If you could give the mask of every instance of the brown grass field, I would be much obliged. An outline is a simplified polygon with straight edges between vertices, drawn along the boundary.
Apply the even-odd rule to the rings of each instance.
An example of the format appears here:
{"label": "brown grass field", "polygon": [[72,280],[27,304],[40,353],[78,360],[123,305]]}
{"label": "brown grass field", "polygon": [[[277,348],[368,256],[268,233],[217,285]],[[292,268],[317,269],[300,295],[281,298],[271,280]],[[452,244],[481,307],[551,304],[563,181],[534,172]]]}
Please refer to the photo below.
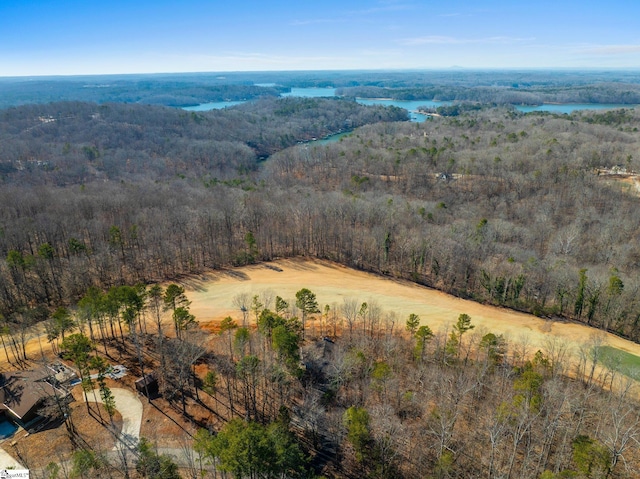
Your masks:
{"label": "brown grass field", "polygon": [[290,259],[226,270],[210,272],[183,282],[191,305],[191,311],[202,325],[214,329],[216,323],[228,315],[239,321],[242,317],[238,308],[233,305],[233,298],[239,294],[260,295],[266,290],[282,297],[291,304],[295,303],[295,292],[305,287],[315,293],[321,310],[325,304],[340,306],[344,299],[354,298],[359,302],[376,302],[385,312],[394,311],[398,317],[396,328],[404,329],[406,319],[410,313],[418,314],[423,324],[429,325],[434,332],[449,330],[462,312],[468,314],[479,333],[491,332],[504,335],[511,343],[524,341],[532,354],[556,338],[566,345],[572,355],[577,354],[578,348],[588,342],[594,334],[604,334],[609,346],[640,356],[640,345],[613,335],[579,324],[545,319],[507,309],[490,306],[459,298],[406,281],[396,280],[347,268],[331,262],[306,259]]}

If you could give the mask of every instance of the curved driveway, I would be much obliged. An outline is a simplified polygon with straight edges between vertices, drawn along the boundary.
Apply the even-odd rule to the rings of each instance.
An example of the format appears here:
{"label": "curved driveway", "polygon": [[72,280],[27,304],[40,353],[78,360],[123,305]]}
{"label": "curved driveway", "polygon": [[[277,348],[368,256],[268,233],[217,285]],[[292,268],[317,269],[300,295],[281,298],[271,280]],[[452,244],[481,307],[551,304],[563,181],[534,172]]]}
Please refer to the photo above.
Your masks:
{"label": "curved driveway", "polygon": [[[122,431],[121,432],[114,450],[120,450],[125,446],[132,449],[136,447],[139,441],[143,410],[143,406],[136,394],[129,390],[120,388],[112,388],[111,391],[114,397],[116,408],[121,414],[123,421]],[[25,469],[24,466],[14,459],[7,451],[0,447],[0,470],[9,469]],[[97,401],[103,403],[98,390],[95,390]],[[91,393],[89,399],[90,403],[94,397]]]}
{"label": "curved driveway", "polygon": [[[119,388],[110,388],[111,392],[114,396],[116,409],[120,412],[123,420],[122,430],[119,437],[119,441],[114,448],[115,451],[121,448],[120,443],[133,449],[137,446],[140,436],[140,432],[142,420],[143,406],[136,393],[127,389]],[[100,396],[99,390],[95,390],[97,400],[101,403],[103,402]],[[93,402],[94,395],[89,393],[88,398],[90,402]]]}

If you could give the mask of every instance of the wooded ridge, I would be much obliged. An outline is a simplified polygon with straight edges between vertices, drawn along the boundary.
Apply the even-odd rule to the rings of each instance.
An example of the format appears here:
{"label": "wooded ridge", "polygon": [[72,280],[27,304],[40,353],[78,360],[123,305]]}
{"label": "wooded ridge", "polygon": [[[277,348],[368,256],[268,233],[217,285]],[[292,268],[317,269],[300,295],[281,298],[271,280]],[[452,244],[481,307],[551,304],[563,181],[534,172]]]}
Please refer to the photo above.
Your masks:
{"label": "wooded ridge", "polygon": [[93,76],[0,78],[0,108],[36,103],[46,103],[60,101],[84,101],[100,103],[119,102],[174,106],[187,106],[210,102],[256,99],[260,97],[272,97],[288,92],[293,88],[337,88],[338,95],[369,97],[387,97],[403,100],[464,100],[491,103],[539,104],[545,102],[639,104],[640,76],[637,71],[523,70],[492,71],[488,70],[424,70],[420,71],[324,71],[192,73],[144,75],[99,75]]}
{"label": "wooded ridge", "polygon": [[[166,78],[162,87],[148,84],[137,99],[130,97],[131,78],[96,101],[118,94],[128,101],[177,104],[214,95],[264,97],[226,110],[195,112],[143,104],[61,102],[0,109],[0,331],[8,364],[24,368],[29,362],[26,345],[35,325],[43,322],[52,353],[74,363],[86,392],[92,390],[91,372],[96,370],[100,393],[111,427],[117,408],[105,378],[109,358],[117,354],[136,377],[154,369],[160,394],[156,406],[178,411],[185,423],[203,428],[189,444],[220,473],[243,477],[466,478],[632,478],[637,471],[640,424],[632,371],[621,366],[597,333],[568,361],[566,346],[552,338],[538,351],[496,332],[475,330],[474,318],[462,313],[448,330],[432,331],[415,313],[404,319],[374,303],[351,300],[323,307],[304,284],[292,300],[268,292],[234,297],[238,315],[200,328],[179,280],[211,270],[297,256],[325,259],[392,278],[402,278],[466,298],[556,319],[578,321],[640,342],[640,181],[640,110],[631,108],[563,115],[516,112],[513,107],[478,104],[549,101],[636,101],[636,82],[616,84],[609,73],[583,83],[580,76],[514,75],[480,72],[460,78],[444,71],[430,78],[445,79],[439,94],[419,75],[336,75],[333,85],[311,72],[299,74],[288,86],[341,86],[347,94],[374,94],[393,89],[393,96],[452,94],[474,103],[457,103],[422,123],[410,123],[405,109],[364,106],[345,98],[277,98],[285,87],[252,85],[242,73],[231,75],[238,84],[207,88],[196,81],[185,91]],[[52,422],[65,423],[73,448],[69,476],[129,476],[130,462],[114,466],[81,440],[68,406],[54,399],[41,409]],[[134,450],[137,477],[179,478],[178,465],[143,438]],[[349,133],[328,145],[312,141],[338,132]],[[182,471],[198,478],[203,471],[193,459]],[[80,83],[58,87],[76,96]]]}
{"label": "wooded ridge", "polygon": [[[151,282],[223,266],[297,255],[309,255],[388,275],[407,278],[454,294],[535,313],[574,319],[640,340],[637,273],[640,266],[638,197],[634,186],[597,173],[597,168],[618,165],[618,171],[637,170],[639,114],[633,109],[569,115],[521,114],[499,109],[469,113],[453,118],[435,118],[424,123],[382,123],[361,128],[339,142],[326,146],[302,145],[280,151],[258,165],[256,151],[271,152],[310,135],[342,127],[348,118],[353,126],[374,118],[398,118],[399,113],[337,100],[282,100],[258,102],[258,113],[243,109],[207,114],[193,114],[145,106],[65,104],[5,110],[1,124],[4,183],[1,192],[0,309],[9,323],[40,315],[38,308],[70,303],[90,287]],[[317,120],[319,109],[337,112],[333,119]],[[298,135],[278,133],[295,126]]]}

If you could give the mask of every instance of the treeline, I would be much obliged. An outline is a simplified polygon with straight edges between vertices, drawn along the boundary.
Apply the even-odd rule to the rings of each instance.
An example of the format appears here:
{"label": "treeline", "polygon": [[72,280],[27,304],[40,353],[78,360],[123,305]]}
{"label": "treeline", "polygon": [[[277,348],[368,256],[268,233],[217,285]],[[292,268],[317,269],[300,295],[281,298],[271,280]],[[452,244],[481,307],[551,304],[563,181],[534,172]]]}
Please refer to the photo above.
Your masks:
{"label": "treeline", "polygon": [[290,89],[285,87],[269,86],[258,86],[251,84],[223,84],[214,78],[197,78],[177,76],[166,78],[151,75],[139,77],[129,78],[125,76],[104,76],[62,79],[33,78],[0,79],[0,108],[29,104],[65,101],[74,101],[104,103],[125,103],[159,105],[178,107],[191,106],[209,102],[249,100],[261,97],[276,97]]}
{"label": "treeline", "polygon": [[598,83],[579,86],[574,85],[558,86],[529,86],[513,83],[507,86],[478,86],[470,87],[466,86],[438,85],[407,88],[395,88],[372,86],[341,87],[336,90],[336,94],[346,97],[375,98],[391,98],[397,100],[469,101],[485,103],[528,105],[539,105],[545,103],[582,103],[605,104],[640,104],[640,85],[633,83]]}
{"label": "treeline", "polygon": [[[348,137],[326,147],[303,145],[273,154],[259,171],[218,182],[192,171],[170,179],[145,179],[143,172],[118,171],[121,182],[89,182],[68,186],[5,184],[0,191],[1,218],[0,251],[0,311],[12,325],[33,316],[37,306],[54,307],[82,296],[90,285],[106,289],[115,285],[153,282],[220,267],[301,254],[329,259],[357,268],[409,279],[464,297],[539,314],[574,319],[636,340],[640,339],[640,309],[637,278],[640,265],[640,218],[634,186],[596,173],[596,168],[618,165],[619,169],[637,170],[638,111],[575,114],[571,117],[492,110],[434,119],[423,124],[383,123],[358,129]],[[199,125],[187,115],[186,120],[197,129]]]}
{"label": "treeline", "polygon": [[[338,455],[332,469],[334,477],[458,478],[477,477],[497,478],[632,477],[636,470],[632,436],[637,437],[637,406],[627,398],[632,381],[605,367],[599,379],[593,382],[588,375],[595,361],[599,362],[597,339],[584,347],[585,358],[575,373],[585,382],[574,382],[566,378],[568,353],[561,342],[552,340],[540,351],[527,351],[526,341],[510,342],[488,331],[475,331],[472,318],[463,313],[449,330],[432,332],[427,324],[417,328],[418,317],[398,318],[372,304],[357,305],[353,332],[347,333],[347,320],[353,299],[337,306],[337,314],[327,309],[328,326],[335,315],[344,332],[336,344],[320,342],[303,350],[311,385],[307,386],[303,404],[295,410],[307,436]],[[614,394],[600,392],[595,384],[607,383],[620,381]]]}
{"label": "treeline", "polygon": [[319,71],[291,72],[247,72],[117,75],[0,78],[0,108],[27,104],[63,101],[77,101],[103,103],[116,102],[149,104],[171,106],[189,106],[208,102],[255,99],[259,97],[279,95],[293,88],[334,87],[347,96],[376,97],[382,96],[408,100],[420,99],[465,100],[504,103],[534,104],[543,102],[637,103],[640,76],[634,71],[590,71],[568,70],[546,71],[507,70],[503,71],[459,70],[426,71]]}
{"label": "treeline", "polygon": [[[220,322],[215,338],[204,333],[194,320],[187,323],[176,321],[189,306],[183,289],[174,284],[165,287],[114,287],[106,294],[90,290],[77,305],[74,321],[61,321],[62,313],[48,322],[49,341],[55,344],[68,333],[59,347],[87,377],[104,345],[118,343],[142,372],[155,370],[163,397],[180,408],[186,417],[203,407],[216,413],[218,427],[203,423],[192,444],[214,477],[228,473],[237,478],[268,477],[403,478],[466,478],[470,477],[539,479],[584,478],[632,478],[638,469],[637,440],[640,435],[639,409],[633,393],[633,380],[625,376],[613,358],[605,355],[605,336],[595,334],[576,352],[560,340],[551,337],[540,350],[532,350],[526,336],[514,341],[475,326],[472,316],[461,314],[455,323],[435,332],[414,313],[403,319],[372,301],[345,298],[341,304],[325,304],[310,289],[302,288],[291,298],[277,297],[277,291],[265,290],[252,295],[242,293],[232,298],[238,312]],[[185,473],[205,474],[195,461]],[[165,318],[170,313],[175,333],[168,333]],[[139,457],[136,466],[142,477],[161,477],[141,470]],[[115,464],[116,469],[126,470],[127,464]]]}
{"label": "treeline", "polygon": [[[354,245],[328,252],[320,247],[317,253],[365,269],[405,277],[455,294],[544,315],[568,317],[638,340],[637,267],[637,228],[640,218],[634,213],[638,200],[634,185],[597,176],[596,168],[619,165],[619,171],[636,169],[637,110],[575,114],[567,118],[551,115],[525,115],[496,110],[447,119],[435,119],[418,126],[379,125],[359,131],[349,139],[319,152],[310,160],[294,150],[284,151],[266,165],[266,170],[282,185],[289,185],[291,176],[308,188],[321,187],[335,203],[329,210],[340,211],[332,224],[358,224],[341,236],[341,244]],[[317,244],[332,244],[334,227],[312,228],[319,236],[332,238]],[[350,204],[331,195],[339,191],[352,198]]]}
{"label": "treeline", "polygon": [[66,185],[89,182],[95,180],[134,179],[138,178],[161,179],[181,175],[227,179],[243,172],[257,169],[259,160],[281,149],[306,141],[378,121],[408,120],[405,110],[377,107],[369,107],[338,99],[312,99],[282,98],[260,100],[228,109],[197,113],[162,107],[116,104],[70,103],[66,102],[26,106],[0,111],[0,177],[6,183]]}
{"label": "treeline", "polygon": [[[247,477],[279,467],[286,477],[304,477],[303,470],[309,466],[300,448],[306,449],[317,472],[329,477],[416,478],[518,477],[524,479],[631,477],[637,469],[634,439],[639,436],[638,407],[631,398],[632,382],[604,360],[602,338],[595,335],[579,354],[552,338],[541,350],[532,351],[525,340],[511,342],[488,331],[476,331],[472,318],[464,314],[447,330],[433,331],[415,315],[400,319],[391,311],[384,311],[373,301],[362,303],[355,298],[346,298],[342,304],[323,305],[314,293],[303,287],[294,298],[282,298],[269,291],[237,302],[239,308],[244,304],[254,328],[247,330],[229,316],[220,332],[207,375],[215,379],[218,403],[232,420],[215,434],[201,430],[194,444],[221,471],[231,472],[235,477]],[[284,431],[279,440],[286,443],[279,454],[268,449],[270,430],[282,430],[284,426],[298,434],[299,446]],[[287,392],[284,401],[277,389],[284,386]],[[584,380],[569,380],[569,374]],[[605,385],[616,392],[600,389]],[[573,363],[569,357],[582,358]]]}

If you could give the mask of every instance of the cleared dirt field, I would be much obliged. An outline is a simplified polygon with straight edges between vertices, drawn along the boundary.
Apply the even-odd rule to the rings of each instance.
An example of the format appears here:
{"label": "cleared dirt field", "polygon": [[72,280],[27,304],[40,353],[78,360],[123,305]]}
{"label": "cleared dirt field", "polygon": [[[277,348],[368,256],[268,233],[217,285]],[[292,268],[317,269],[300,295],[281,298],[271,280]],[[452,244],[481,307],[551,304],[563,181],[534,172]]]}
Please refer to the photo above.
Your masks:
{"label": "cleared dirt field", "polygon": [[[345,298],[353,298],[361,302],[377,302],[384,311],[395,311],[398,316],[397,328],[403,328],[409,314],[414,313],[419,315],[423,324],[429,325],[433,331],[448,331],[461,313],[469,314],[478,332],[491,332],[504,335],[511,343],[526,342],[530,353],[543,348],[550,339],[556,338],[566,343],[572,354],[576,354],[580,345],[587,343],[594,333],[605,334],[583,325],[543,319],[506,309],[483,305],[458,298],[408,282],[395,280],[357,271],[329,262],[313,260],[293,259],[210,273],[184,281],[188,298],[192,301],[191,311],[202,325],[214,324],[228,315],[239,321],[242,317],[241,311],[232,302],[237,294],[261,295],[266,289],[295,304],[295,292],[305,287],[315,293],[321,309],[327,304],[340,306]],[[640,345],[606,333],[606,345],[640,356]]]}

